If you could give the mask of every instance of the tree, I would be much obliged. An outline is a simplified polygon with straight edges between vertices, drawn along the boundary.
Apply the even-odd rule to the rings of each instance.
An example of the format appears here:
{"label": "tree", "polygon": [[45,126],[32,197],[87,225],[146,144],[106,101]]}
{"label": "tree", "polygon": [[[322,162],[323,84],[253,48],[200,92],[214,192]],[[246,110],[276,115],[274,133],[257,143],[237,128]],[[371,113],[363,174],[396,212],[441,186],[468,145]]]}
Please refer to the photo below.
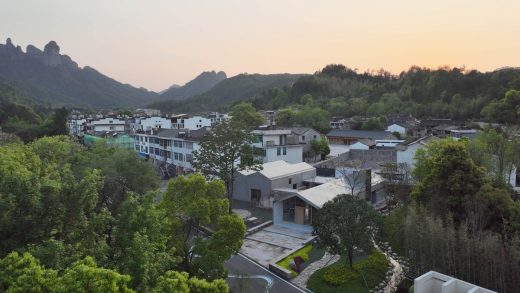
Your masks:
{"label": "tree", "polygon": [[249,129],[253,129],[263,124],[265,124],[265,120],[263,116],[259,113],[256,110],[250,102],[241,102],[232,107],[230,114],[232,118],[237,125],[244,125]]}
{"label": "tree", "polygon": [[188,273],[181,273],[174,271],[167,271],[164,275],[160,277],[157,285],[152,291],[152,293],[168,293],[172,292],[185,293],[195,292],[216,293],[224,293],[228,292],[228,287],[224,280],[220,279],[209,282],[203,279],[199,279],[195,277],[189,278]]}
{"label": "tree", "polygon": [[311,149],[314,154],[317,154],[321,156],[320,158],[321,160],[325,160],[327,155],[330,154],[330,149],[327,138],[325,137],[320,138],[322,139],[315,139],[311,141]]}
{"label": "tree", "polygon": [[438,142],[434,142],[427,146],[426,156],[421,152],[417,158],[417,166],[421,169],[418,183],[413,190],[412,195],[419,203],[429,207],[434,213],[446,219],[446,210],[453,213],[455,223],[458,224],[467,217],[467,212],[465,204],[472,201],[475,195],[484,183],[484,177],[481,169],[476,166],[471,159],[465,147],[465,143],[451,140],[442,140]]}
{"label": "tree", "polygon": [[224,121],[214,125],[212,131],[205,135],[200,142],[200,150],[193,152],[194,159],[193,164],[194,168],[209,179],[217,178],[221,180],[225,183],[227,196],[229,201],[229,213],[232,214],[232,206],[233,186],[236,176],[238,170],[252,169],[256,170],[261,167],[258,160],[239,160],[243,156],[248,147],[255,139],[244,126],[233,121]]}
{"label": "tree", "polygon": [[[225,277],[223,262],[233,254],[238,252],[242,244],[242,240],[245,234],[245,226],[241,218],[234,214],[228,214],[228,199],[226,198],[224,184],[221,180],[214,180],[207,182],[201,174],[195,174],[188,177],[181,176],[169,182],[168,188],[164,195],[161,205],[170,220],[175,250],[175,254],[181,258],[180,267],[192,276],[199,276],[210,279]],[[205,230],[212,230],[211,236],[207,236]]]}
{"label": "tree", "polygon": [[64,107],[61,108],[56,110],[48,127],[49,127],[49,134],[52,135],[67,135],[68,133],[67,121],[68,115],[68,110]]}
{"label": "tree", "polygon": [[287,108],[283,109],[280,109],[276,114],[275,121],[277,126],[291,127],[294,126],[295,122],[295,111],[291,108]]}
{"label": "tree", "polygon": [[356,248],[361,250],[368,255],[373,250],[373,243],[372,238],[374,230],[378,224],[378,214],[364,199],[360,199],[354,196],[344,194],[338,196],[331,201],[326,202],[313,220],[314,231],[313,233],[319,237],[320,244],[333,254],[345,255],[348,259],[348,265],[352,268],[354,252]]}

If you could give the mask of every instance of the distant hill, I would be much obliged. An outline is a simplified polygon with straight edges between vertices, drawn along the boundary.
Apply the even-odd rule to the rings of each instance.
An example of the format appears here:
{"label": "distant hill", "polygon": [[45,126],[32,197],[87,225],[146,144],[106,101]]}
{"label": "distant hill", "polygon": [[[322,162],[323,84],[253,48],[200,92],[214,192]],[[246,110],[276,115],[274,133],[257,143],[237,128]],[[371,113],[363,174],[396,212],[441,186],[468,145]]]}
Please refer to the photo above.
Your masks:
{"label": "distant hill", "polygon": [[187,83],[183,86],[174,85],[169,88],[160,94],[159,100],[171,100],[180,101],[185,100],[196,95],[206,92],[212,88],[217,84],[227,78],[226,73],[222,71],[217,72],[213,71],[208,71],[200,74],[194,79]]}
{"label": "distant hill", "polygon": [[23,52],[20,46],[14,46],[11,40],[7,38],[6,45],[0,44],[0,77],[10,83],[21,89],[38,100],[56,106],[68,106],[102,108],[113,108],[143,106],[153,101],[157,94],[141,88],[136,88],[130,85],[121,83],[87,66],[80,68],[69,56],[60,54],[60,48],[53,40],[47,44],[43,51],[31,45],[27,46],[26,52]]}
{"label": "distant hill", "polygon": [[239,75],[229,78],[223,80],[206,92],[183,101],[172,100],[153,103],[149,106],[153,108],[157,108],[166,111],[199,112],[203,111],[222,110],[227,108],[234,102],[241,100],[247,100],[264,91],[276,87],[280,87],[291,86],[296,80],[305,75],[299,74],[270,74],[266,75],[258,74],[239,74]]}

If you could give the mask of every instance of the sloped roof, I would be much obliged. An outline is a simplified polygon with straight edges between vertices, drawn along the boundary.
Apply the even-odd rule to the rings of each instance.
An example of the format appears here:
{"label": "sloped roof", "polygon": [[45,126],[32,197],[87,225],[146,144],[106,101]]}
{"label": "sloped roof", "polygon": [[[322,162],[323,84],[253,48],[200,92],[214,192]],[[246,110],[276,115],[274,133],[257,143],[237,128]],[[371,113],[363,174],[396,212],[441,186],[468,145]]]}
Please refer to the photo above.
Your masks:
{"label": "sloped roof", "polygon": [[[296,195],[308,203],[317,208],[321,208],[326,202],[333,199],[337,196],[341,194],[349,194],[351,191],[349,186],[345,182],[342,178],[339,178],[311,188],[296,192]],[[373,187],[374,186],[384,181],[384,178],[378,174],[372,173],[371,183]],[[354,192],[356,194],[360,192],[359,188],[365,188],[359,185]]]}
{"label": "sloped roof", "polygon": [[282,160],[262,164],[262,170],[258,171],[251,170],[239,171],[242,175],[247,176],[251,175],[258,172],[267,178],[271,180],[294,174],[315,170],[314,167],[304,162],[299,163],[295,164],[290,164]]}
{"label": "sloped roof", "polygon": [[361,138],[380,139],[384,139],[390,137],[394,137],[391,132],[387,131],[381,131],[359,130],[349,130],[333,129],[326,135],[329,136],[342,137]]}
{"label": "sloped roof", "polygon": [[306,127],[302,127],[296,126],[291,129],[293,133],[298,134],[296,135],[301,135],[307,132],[308,131],[313,130],[312,128]]}

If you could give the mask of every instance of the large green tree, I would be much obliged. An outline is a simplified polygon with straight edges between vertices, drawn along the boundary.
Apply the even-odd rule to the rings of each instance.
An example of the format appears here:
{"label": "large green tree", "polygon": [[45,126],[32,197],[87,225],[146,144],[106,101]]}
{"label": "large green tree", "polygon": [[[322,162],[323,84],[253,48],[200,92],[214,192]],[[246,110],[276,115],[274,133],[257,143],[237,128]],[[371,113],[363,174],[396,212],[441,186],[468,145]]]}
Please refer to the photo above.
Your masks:
{"label": "large green tree", "polygon": [[235,214],[228,214],[228,207],[229,203],[225,193],[224,183],[220,180],[214,180],[207,182],[201,174],[195,174],[188,177],[180,176],[170,182],[161,203],[171,223],[175,252],[180,258],[180,267],[192,276],[214,279],[225,277],[226,273],[223,265],[224,261],[239,251],[245,232],[245,226],[241,218]]}
{"label": "large green tree", "polygon": [[319,237],[320,245],[324,246],[330,253],[346,256],[348,259],[348,265],[352,268],[353,259],[355,248],[360,249],[368,255],[373,249],[373,234],[379,223],[379,216],[375,210],[364,200],[351,195],[342,194],[330,201],[326,202],[316,215],[313,220],[314,233]]}
{"label": "large green tree", "polygon": [[250,129],[253,129],[263,124],[265,124],[265,120],[263,116],[259,113],[256,110],[251,103],[247,102],[241,102],[232,107],[230,114],[232,118],[237,124],[242,125]]}
{"label": "large green tree", "polygon": [[[245,153],[251,150],[250,146],[254,141],[254,137],[244,125],[231,121],[224,121],[214,125],[212,131],[205,135],[200,142],[200,149],[194,152],[194,159],[193,164],[194,168],[208,179],[217,178],[225,182],[226,192],[229,202],[229,212],[231,215],[232,209],[232,205],[233,185],[238,171],[246,169],[259,169],[260,165],[258,160],[251,160],[249,153]],[[243,155],[250,159],[240,160]]]}

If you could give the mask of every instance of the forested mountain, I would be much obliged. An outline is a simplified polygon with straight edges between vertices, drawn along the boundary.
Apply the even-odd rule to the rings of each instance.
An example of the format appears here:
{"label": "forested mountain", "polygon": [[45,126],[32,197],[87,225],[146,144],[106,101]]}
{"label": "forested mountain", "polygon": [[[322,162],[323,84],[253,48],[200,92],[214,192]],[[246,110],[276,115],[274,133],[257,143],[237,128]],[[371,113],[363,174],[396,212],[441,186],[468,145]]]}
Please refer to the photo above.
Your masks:
{"label": "forested mountain", "polygon": [[249,99],[262,92],[272,88],[289,86],[304,75],[300,74],[271,74],[267,75],[257,74],[238,74],[240,75],[225,79],[217,84],[207,92],[190,98],[184,101],[179,101],[171,100],[162,102],[152,103],[149,107],[157,108],[166,111],[180,111],[187,112],[212,111],[226,109],[234,102],[241,100]]}
{"label": "forested mountain", "polygon": [[520,90],[520,68],[506,68],[484,73],[474,70],[467,70],[459,68],[446,68],[432,69],[413,67],[397,76],[384,71],[359,73],[342,65],[328,65],[322,70],[312,75],[300,77],[292,86],[284,88],[271,88],[255,96],[251,101],[257,109],[278,109],[286,107],[299,108],[307,106],[319,107],[327,111],[330,116],[344,116],[367,115],[376,116],[391,113],[411,113],[418,117],[434,116],[464,119],[471,118],[486,118],[500,122],[513,122],[515,112],[504,118],[499,113],[505,109],[511,110],[520,105],[520,99],[505,98],[505,94],[510,90]]}
{"label": "forested mountain", "polygon": [[202,73],[192,80],[187,83],[183,86],[177,86],[175,85],[160,93],[159,98],[162,101],[167,100],[171,100],[180,101],[185,100],[193,96],[204,93],[212,88],[217,84],[227,78],[226,73],[222,71],[217,72],[213,71],[208,71]]}
{"label": "forested mountain", "polygon": [[55,106],[76,106],[100,108],[105,107],[111,107],[116,108],[134,106],[142,106],[148,104],[157,94],[144,89],[140,89],[119,82],[102,74],[90,67],[80,68],[69,56],[60,54],[60,47],[53,41],[49,42],[42,51],[31,45],[27,46],[26,53],[18,46],[14,46],[9,38],[5,45],[0,44],[0,77],[15,85],[37,99]]}

